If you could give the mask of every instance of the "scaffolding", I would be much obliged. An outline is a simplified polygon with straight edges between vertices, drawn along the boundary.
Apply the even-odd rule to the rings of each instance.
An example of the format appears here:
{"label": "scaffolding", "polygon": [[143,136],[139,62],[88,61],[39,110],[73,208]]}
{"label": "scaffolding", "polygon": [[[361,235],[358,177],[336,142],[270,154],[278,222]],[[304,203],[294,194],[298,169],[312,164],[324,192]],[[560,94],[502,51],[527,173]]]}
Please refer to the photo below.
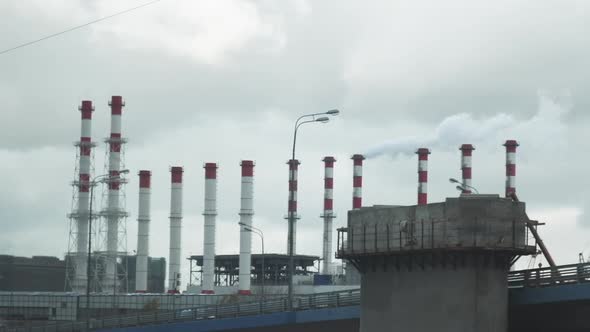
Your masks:
{"label": "scaffolding", "polygon": [[[76,149],[76,153],[73,182],[71,181],[72,190],[71,211],[67,216],[69,221],[68,244],[66,258],[66,274],[64,286],[65,291],[80,291],[85,289],[87,280],[95,280],[87,277],[85,281],[75,278],[79,269],[86,271],[87,251],[79,251],[78,247],[79,237],[84,236],[87,242],[89,234],[85,229],[82,235],[79,229],[79,220],[86,217],[86,221],[98,217],[93,213],[90,217],[88,213],[79,211],[79,196],[81,186],[94,186],[95,184],[90,182],[84,183],[80,180],[80,161],[82,149],[90,149],[90,167],[89,174],[93,174],[95,170],[94,167],[94,149],[96,142],[76,141],[74,145]],[[90,236],[95,237],[96,232],[91,232]]]}
{"label": "scaffolding", "polygon": [[[127,218],[129,215],[126,211],[126,197],[124,186],[127,182],[127,180],[118,176],[113,177],[109,175],[102,183],[102,187],[100,221],[98,224],[97,236],[98,238],[96,242],[98,246],[95,252],[96,258],[94,262],[98,282],[95,291],[110,294],[115,294],[121,292],[128,292],[128,269],[127,260],[122,258],[128,256],[127,243]],[[104,140],[106,145],[105,154],[104,174],[110,174],[109,157],[111,144],[116,144],[120,145],[120,170],[125,168],[124,161],[124,151],[123,146],[128,140],[124,138],[108,138]],[[110,236],[116,235],[116,250],[109,250],[108,246],[109,238],[109,224],[116,224],[116,232],[111,233]],[[119,190],[118,196],[115,203],[109,201],[109,189],[113,183],[118,184]],[[114,272],[114,278],[110,278],[109,274],[111,267]]]}

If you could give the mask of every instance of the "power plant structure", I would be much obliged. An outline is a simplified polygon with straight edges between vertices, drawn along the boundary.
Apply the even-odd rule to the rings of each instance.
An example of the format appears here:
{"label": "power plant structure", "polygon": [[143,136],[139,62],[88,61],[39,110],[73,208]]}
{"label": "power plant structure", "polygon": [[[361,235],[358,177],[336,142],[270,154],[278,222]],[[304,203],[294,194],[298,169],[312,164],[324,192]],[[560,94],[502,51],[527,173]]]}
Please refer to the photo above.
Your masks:
{"label": "power plant structure", "polygon": [[179,287],[181,284],[181,275],[180,271],[181,263],[181,240],[182,220],[183,216],[182,212],[183,202],[183,167],[178,166],[174,166],[170,168],[171,178],[171,189],[170,212],[170,229],[169,252],[169,260],[168,293],[172,294],[179,293]]}
{"label": "power plant structure", "polygon": [[333,210],[333,200],[334,178],[334,164],[336,160],[333,156],[327,156],[322,160],[325,166],[324,169],[324,207],[323,214],[319,217],[322,217],[324,221],[323,240],[322,261],[323,259],[322,272],[325,275],[330,274],[331,270],[333,250],[332,249],[332,243],[333,235],[332,231],[333,227],[333,220],[336,216]]}
{"label": "power plant structure", "polygon": [[204,271],[202,283],[203,286],[201,292],[203,294],[214,294],[214,277],[215,255],[215,236],[217,208],[217,169],[218,167],[216,163],[206,163],[204,167],[205,171],[205,199],[204,203],[205,209],[203,214],[204,216],[204,235],[203,239]]}
{"label": "power plant structure", "polygon": [[517,141],[513,140],[507,140],[504,145],[506,148],[506,197],[510,197],[511,195],[516,194],[516,150],[519,145]]}
{"label": "power plant structure", "polygon": [[[71,220],[69,248],[64,262],[67,266],[65,290],[71,290],[77,293],[95,292],[108,294],[130,292],[145,293],[149,291],[151,258],[150,253],[151,194],[152,172],[148,170],[138,171],[139,186],[137,226],[137,253],[130,262],[126,244],[127,240],[126,221],[128,214],[125,208],[126,197],[123,188],[127,181],[121,174],[129,172],[124,169],[124,147],[128,140],[122,136],[122,119],[125,103],[121,96],[113,96],[108,104],[110,108],[110,135],[106,138],[105,173],[100,175],[94,174],[93,159],[93,149],[96,145],[92,140],[91,125],[93,106],[91,101],[83,101],[79,108],[82,116],[81,139],[75,144],[78,149],[76,165],[76,180],[72,182],[74,189],[73,208],[69,216]],[[286,265],[281,267],[286,256],[265,253],[252,258],[253,196],[254,162],[250,160],[241,160],[241,165],[240,251],[236,275],[232,280],[238,285],[237,294],[250,296],[252,279],[258,285],[272,279],[279,284],[287,281]],[[205,186],[204,233],[200,294],[211,295],[220,284],[216,263],[215,240],[215,219],[217,212],[217,163],[205,163]],[[181,293],[181,263],[183,204],[183,167],[173,165],[171,169],[170,224],[167,286],[166,291],[171,294]],[[323,159],[325,167],[323,217],[324,221],[322,260],[315,256],[295,255],[296,274],[307,278],[319,273],[332,274],[332,220],[335,216],[333,209],[333,169],[335,158],[327,157]],[[289,192],[288,217],[298,220],[297,207],[297,182],[298,160],[289,160]],[[92,213],[93,190],[97,184],[104,184],[103,201]],[[359,188],[355,189],[355,204],[360,203],[360,168],[355,166],[355,184],[359,184]],[[293,232],[293,252],[296,252],[296,228]],[[317,261],[317,271],[308,270]],[[131,274],[134,280],[127,280]]]}
{"label": "power plant structure", "polygon": [[72,289],[78,292],[85,291],[87,283],[87,272],[88,268],[87,264],[89,232],[88,233],[89,219],[95,217],[90,215],[89,211],[90,201],[90,186],[95,185],[89,181],[93,168],[93,149],[96,145],[92,140],[92,115],[94,108],[91,101],[83,100],[79,108],[81,115],[81,133],[80,140],[74,143],[77,151],[76,158],[75,180],[72,183],[73,190],[72,211],[69,215],[70,221],[70,226],[68,242],[68,256],[75,258],[67,261],[69,263],[67,267],[65,289]]}
{"label": "power plant structure", "polygon": [[[241,168],[241,185],[240,208],[239,217],[240,215],[240,232],[239,255],[239,284],[238,293],[242,295],[251,295],[251,268],[252,264],[251,251],[251,242],[252,234],[251,229],[254,212],[253,208],[254,162],[250,160],[242,160],[240,164]],[[261,278],[265,278],[265,272],[261,264]]]}
{"label": "power plant structure", "polygon": [[[241,178],[239,224],[239,253],[227,255],[216,253],[217,192],[219,164],[212,162],[204,163],[203,255],[190,255],[189,286],[184,290],[181,285],[184,166],[170,166],[170,203],[168,272],[164,258],[150,258],[151,193],[152,170],[138,171],[137,255],[128,255],[126,240],[125,175],[123,156],[126,140],[122,134],[123,97],[114,95],[109,102],[111,113],[111,133],[105,141],[107,148],[105,174],[94,175],[92,134],[93,102],[84,99],[81,104],[81,136],[75,144],[77,151],[67,256],[62,260],[45,257],[23,258],[5,256],[0,267],[0,284],[7,292],[16,287],[28,292],[44,292],[43,288],[27,280],[16,280],[16,271],[45,271],[53,282],[65,276],[65,290],[78,297],[69,302],[57,303],[50,294],[25,317],[34,317],[38,311],[44,319],[64,320],[63,309],[75,304],[75,313],[66,319],[77,320],[86,312],[100,311],[109,315],[126,310],[134,314],[166,304],[173,315],[200,315],[191,308],[234,301],[238,310],[249,308],[253,303],[262,311],[266,300],[275,301],[286,311],[308,305],[323,311],[323,301],[333,299],[338,307],[343,299],[353,299],[353,293],[360,294],[360,331],[367,332],[388,330],[393,326],[402,330],[416,330],[505,332],[508,326],[508,282],[523,271],[508,272],[520,256],[537,254],[537,244],[553,270],[556,266],[535,229],[540,223],[528,218],[525,204],[516,197],[516,140],[506,140],[505,191],[503,195],[480,194],[473,186],[473,144],[461,144],[460,149],[461,181],[451,179],[461,191],[460,197],[447,198],[441,202],[430,202],[428,195],[429,147],[417,147],[417,199],[415,205],[363,205],[363,165],[365,158],[361,153],[352,155],[352,205],[347,214],[346,227],[338,229],[336,251],[332,249],[335,212],[334,191],[336,157],[323,157],[323,203],[321,216],[323,223],[321,256],[297,254],[298,186],[299,159],[289,159],[289,191],[287,215],[291,229],[286,254],[265,252],[263,232],[254,225],[254,160],[240,160]],[[96,184],[104,184],[103,204],[93,213],[93,195]],[[252,254],[252,232],[260,236],[262,253]],[[92,309],[80,301],[84,292],[90,292],[89,302],[99,305]],[[20,304],[39,294],[16,294]],[[0,319],[9,305],[5,295],[0,310]],[[335,269],[333,259],[341,259],[342,273]],[[102,301],[109,294],[112,301]],[[524,283],[529,278],[525,270]]]}
{"label": "power plant structure", "polygon": [[[289,159],[289,191],[287,217],[290,228],[286,254],[265,253],[262,232],[262,253],[252,255],[252,235],[257,229],[254,224],[254,161],[242,159],[239,220],[239,255],[221,255],[216,252],[216,235],[218,164],[210,161],[204,164],[203,254],[189,256],[190,270],[188,292],[214,296],[235,294],[247,297],[266,293],[283,294],[291,281],[298,286],[300,292],[315,292],[313,287],[356,286],[336,278],[338,274],[361,284],[361,332],[384,331],[391,325],[406,330],[466,331],[473,326],[479,331],[499,332],[506,330],[508,297],[506,276],[513,263],[521,256],[535,254],[539,239],[534,222],[528,219],[525,204],[516,198],[516,150],[519,145],[514,139],[504,142],[506,153],[505,195],[479,194],[472,184],[473,144],[460,145],[461,181],[451,180],[460,184],[461,196],[446,199],[442,202],[428,202],[429,147],[418,147],[415,151],[417,158],[417,198],[415,206],[383,205],[363,206],[363,154],[353,154],[352,206],[347,215],[347,226],[338,230],[336,251],[332,250],[333,241],[335,156],[325,156],[322,160],[324,169],[322,218],[323,224],[321,256],[297,255],[298,185],[299,159]],[[81,138],[75,145],[78,149],[70,230],[70,241],[66,264],[66,288],[78,293],[85,293],[92,279],[92,292],[113,293],[128,293],[128,254],[126,246],[126,219],[123,170],[123,147],[127,140],[123,138],[121,120],[124,103],[120,95],[111,98],[111,134],[105,141],[108,148],[106,174],[93,177],[91,122],[94,109],[91,101],[83,101],[80,109],[82,117]],[[170,205],[168,271],[166,290],[168,294],[182,294],[181,283],[184,166],[171,166],[170,170]],[[137,253],[133,260],[134,279],[131,291],[143,293],[149,292],[150,259],[151,170],[140,170],[139,178]],[[107,201],[99,214],[104,220],[91,229],[93,187],[98,183],[105,183]],[[342,260],[343,273],[335,272],[333,258]],[[529,232],[534,235],[535,243],[529,243]],[[296,268],[291,271],[292,257]],[[88,241],[94,239],[94,248]]]}
{"label": "power plant structure", "polygon": [[300,218],[297,212],[297,206],[298,172],[298,168],[300,164],[299,160],[295,159],[290,159],[287,163],[289,166],[289,187],[288,210],[287,216],[285,218],[288,222],[287,254],[289,255],[293,254],[294,256],[297,251],[296,249],[297,229],[297,222]]}
{"label": "power plant structure", "polygon": [[428,148],[420,148],[415,152],[418,156],[418,190],[417,205],[426,205],[428,201],[428,157],[431,152]]}
{"label": "power plant structure", "polygon": [[139,173],[139,190],[138,213],[138,224],[137,249],[135,291],[139,293],[143,293],[147,292],[148,282],[148,268],[149,246],[150,215],[151,195],[151,171],[147,170],[141,170]]}
{"label": "power plant structure", "polygon": [[362,187],[363,179],[362,181],[363,171],[363,160],[366,158],[360,154],[356,154],[351,157],[353,161],[353,189],[352,208],[353,210],[362,208]]}
{"label": "power plant structure", "polygon": [[461,160],[462,182],[461,181],[462,189],[462,194],[468,194],[472,193],[472,154],[475,148],[472,144],[464,144],[459,148],[461,151]]}
{"label": "power plant structure", "polygon": [[110,136],[104,140],[108,147],[108,158],[105,158],[105,173],[109,175],[103,181],[106,194],[106,204],[100,214],[103,221],[99,226],[99,240],[97,244],[102,246],[99,251],[105,261],[104,266],[105,270],[104,277],[100,286],[104,292],[127,292],[127,266],[118,264],[120,257],[127,254],[127,232],[126,219],[128,215],[125,209],[125,194],[124,187],[126,180],[120,176],[120,172],[124,166],[124,146],[127,141],[122,135],[122,113],[125,104],[121,96],[112,96],[109,106],[111,107],[111,129]]}

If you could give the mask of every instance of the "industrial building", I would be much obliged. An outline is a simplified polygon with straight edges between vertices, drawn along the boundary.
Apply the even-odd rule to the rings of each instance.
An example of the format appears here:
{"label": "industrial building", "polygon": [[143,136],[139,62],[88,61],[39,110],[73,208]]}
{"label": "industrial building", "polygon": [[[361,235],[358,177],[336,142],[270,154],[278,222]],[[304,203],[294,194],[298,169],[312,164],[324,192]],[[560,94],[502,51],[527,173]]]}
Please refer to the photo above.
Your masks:
{"label": "industrial building", "polygon": [[66,262],[56,257],[42,256],[34,256],[31,258],[6,255],[0,255],[0,291],[46,292],[59,292],[64,291],[64,284],[66,268]]}
{"label": "industrial building", "polygon": [[[277,285],[287,285],[287,269],[289,256],[284,254],[251,254],[251,283],[255,285],[261,285],[263,276],[262,264],[264,263],[264,281],[266,286]],[[232,286],[239,282],[239,255],[217,255],[215,258],[215,286],[221,287],[228,286]],[[295,263],[295,270],[297,276],[313,278],[318,272],[319,256],[295,255],[294,259]],[[202,279],[203,271],[203,255],[193,255],[188,258],[190,266],[190,285],[198,285]]]}
{"label": "industrial building", "polygon": [[[4,255],[0,255],[0,291],[13,292],[69,292],[73,290],[64,282],[66,277],[67,261],[70,259],[68,255],[63,261],[57,257],[45,256],[33,256],[33,258]],[[165,258],[155,258],[149,257],[148,284],[148,293],[164,293],[164,288],[166,262]],[[122,256],[121,264],[127,264],[129,272],[128,278],[129,282],[126,288],[131,289],[135,289],[135,272],[136,256],[132,255]],[[94,282],[95,271],[105,271],[100,267],[96,268],[94,259],[91,263],[91,288],[92,292],[98,291],[94,287],[98,284]],[[99,260],[98,263],[103,262]]]}
{"label": "industrial building", "polygon": [[[146,293],[165,293],[166,266],[166,259],[162,257],[154,258],[156,257],[147,257],[147,284]],[[124,256],[124,261],[127,261],[128,279],[128,290],[131,292],[136,289],[136,268],[138,256],[132,255]]]}

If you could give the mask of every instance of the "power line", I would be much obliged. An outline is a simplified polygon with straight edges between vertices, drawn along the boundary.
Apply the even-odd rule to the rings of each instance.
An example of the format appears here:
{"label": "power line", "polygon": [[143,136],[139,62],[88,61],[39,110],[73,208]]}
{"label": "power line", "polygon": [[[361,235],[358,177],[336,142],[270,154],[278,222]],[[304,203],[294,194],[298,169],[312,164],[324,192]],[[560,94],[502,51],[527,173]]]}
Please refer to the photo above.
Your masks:
{"label": "power line", "polygon": [[0,55],[37,43],[60,35],[82,28],[98,22],[99,22],[121,15],[125,14],[130,12],[153,4],[162,0],[153,0],[129,9],[124,10],[104,17],[99,18],[95,20],[76,26],[70,28],[35,40],[22,44],[0,51]]}

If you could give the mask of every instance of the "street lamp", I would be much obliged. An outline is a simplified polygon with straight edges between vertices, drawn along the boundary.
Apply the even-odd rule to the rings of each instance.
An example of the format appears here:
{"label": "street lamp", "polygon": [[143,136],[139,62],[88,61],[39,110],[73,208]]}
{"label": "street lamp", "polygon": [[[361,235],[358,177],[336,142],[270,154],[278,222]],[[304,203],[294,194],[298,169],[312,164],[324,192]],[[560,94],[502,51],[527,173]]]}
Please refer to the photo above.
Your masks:
{"label": "street lamp", "polygon": [[466,191],[468,190],[466,189],[472,189],[477,194],[479,194],[479,191],[475,188],[472,186],[462,183],[456,179],[454,178],[449,178],[449,182],[460,184],[455,188],[463,192]]}
{"label": "street lamp", "polygon": [[238,222],[239,225],[243,227],[243,229],[249,232],[257,234],[261,239],[261,246],[262,258],[261,267],[262,273],[261,292],[261,296],[263,300],[264,298],[265,275],[265,260],[264,239],[264,235],[261,229],[255,227],[250,225],[248,225],[242,222]]}
{"label": "street lamp", "polygon": [[86,275],[87,273],[86,300],[86,307],[87,325],[87,329],[89,328],[90,320],[90,312],[89,308],[90,300],[90,277],[91,271],[90,271],[92,236],[92,216],[94,188],[97,183],[102,183],[114,180],[118,180],[121,174],[125,174],[129,173],[129,169],[119,170],[119,175],[115,176],[111,176],[110,174],[104,174],[96,176],[88,183],[89,188],[90,192],[90,198],[88,216],[88,239],[87,262],[87,268]]}
{"label": "street lamp", "polygon": [[[294,241],[293,235],[294,233],[295,213],[288,211],[288,253],[289,257],[288,276],[288,310],[292,312],[293,292],[294,259],[294,251],[293,253]],[[337,115],[341,112],[335,108],[326,112],[314,113],[302,115],[297,119],[294,127],[292,151],[292,156],[291,160],[295,161],[295,152],[297,133],[298,130],[301,125],[314,122],[325,123],[329,121],[329,117],[324,115],[334,116]],[[294,171],[289,171],[289,183],[294,182]],[[294,201],[294,191],[289,190],[289,201]],[[303,120],[307,118],[312,118],[309,120]]]}

